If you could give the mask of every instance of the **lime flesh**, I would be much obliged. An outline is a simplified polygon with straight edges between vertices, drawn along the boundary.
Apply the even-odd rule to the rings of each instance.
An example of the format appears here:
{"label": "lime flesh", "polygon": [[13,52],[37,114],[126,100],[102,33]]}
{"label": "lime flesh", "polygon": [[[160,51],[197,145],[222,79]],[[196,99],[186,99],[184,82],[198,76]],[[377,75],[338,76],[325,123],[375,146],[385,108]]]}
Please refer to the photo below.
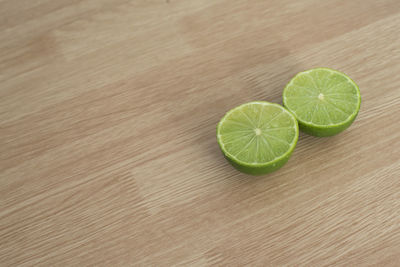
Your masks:
{"label": "lime flesh", "polygon": [[283,103],[286,108],[292,112],[298,121],[300,130],[308,134],[315,136],[331,136],[340,133],[351,125],[355,119],[360,109],[361,99],[359,88],[348,76],[338,71],[326,68],[318,68],[298,73],[287,85],[284,90],[283,97]]}
{"label": "lime flesh", "polygon": [[280,105],[262,101],[257,101],[244,104],[233,109],[226,113],[217,126],[217,140],[224,155],[229,162],[237,169],[247,174],[258,175],[269,173],[280,168],[287,162],[295,147],[298,139],[298,124],[295,118],[290,112]]}

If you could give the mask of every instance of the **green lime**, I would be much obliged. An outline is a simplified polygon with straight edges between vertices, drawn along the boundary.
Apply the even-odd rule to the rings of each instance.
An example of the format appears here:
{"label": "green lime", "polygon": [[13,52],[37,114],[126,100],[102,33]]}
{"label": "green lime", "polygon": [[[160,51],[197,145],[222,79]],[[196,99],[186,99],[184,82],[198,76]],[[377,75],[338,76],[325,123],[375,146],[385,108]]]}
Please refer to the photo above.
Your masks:
{"label": "green lime", "polygon": [[226,113],[217,126],[217,140],[224,155],[229,162],[237,169],[247,174],[258,175],[269,173],[280,168],[287,162],[295,147],[297,142],[299,133],[298,124],[294,116],[290,112],[280,105],[262,101],[245,103],[233,109]]}
{"label": "green lime", "polygon": [[294,114],[299,123],[300,130],[308,134],[321,137],[326,136],[331,136],[341,132],[350,126],[355,119],[360,109],[361,98],[358,86],[346,75],[338,71],[326,68],[317,68],[298,73],[286,86],[283,93],[283,105]]}

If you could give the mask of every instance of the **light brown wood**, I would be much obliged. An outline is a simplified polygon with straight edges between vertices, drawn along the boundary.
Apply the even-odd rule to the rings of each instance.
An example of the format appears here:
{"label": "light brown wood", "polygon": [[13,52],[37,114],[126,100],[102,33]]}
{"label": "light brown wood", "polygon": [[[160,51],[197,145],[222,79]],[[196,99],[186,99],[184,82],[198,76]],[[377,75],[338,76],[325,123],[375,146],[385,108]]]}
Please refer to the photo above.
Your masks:
{"label": "light brown wood", "polygon": [[[154,0],[57,0],[0,0],[0,266],[211,266],[270,266],[326,266],[400,265],[400,0],[370,1],[352,0],[308,1]],[[227,110],[254,99],[281,103],[282,88],[297,72],[317,66],[325,66],[344,71],[359,84],[362,95],[362,106],[356,122],[342,134],[329,138],[316,138],[301,134],[296,150],[287,165],[271,175],[252,177],[239,173],[226,162],[219,150],[215,135],[216,124]]]}

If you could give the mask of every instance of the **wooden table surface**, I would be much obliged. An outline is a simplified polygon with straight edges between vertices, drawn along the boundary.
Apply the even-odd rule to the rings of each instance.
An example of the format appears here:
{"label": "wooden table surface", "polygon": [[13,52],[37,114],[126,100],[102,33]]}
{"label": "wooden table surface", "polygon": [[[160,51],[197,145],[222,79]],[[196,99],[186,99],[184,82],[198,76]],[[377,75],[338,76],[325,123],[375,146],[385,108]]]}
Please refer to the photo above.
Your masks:
{"label": "wooden table surface", "polygon": [[[400,0],[370,1],[358,0],[308,1],[156,0],[0,0],[0,266],[210,266],[282,266],[367,265],[400,266]],[[332,138],[315,138],[301,133],[296,149],[287,165],[271,175],[253,177],[239,173],[224,160],[216,141],[216,124],[229,109],[254,99],[281,103],[282,88],[297,72],[317,66],[326,66],[345,72],[358,83],[362,96],[362,105],[358,118],[348,130]]]}

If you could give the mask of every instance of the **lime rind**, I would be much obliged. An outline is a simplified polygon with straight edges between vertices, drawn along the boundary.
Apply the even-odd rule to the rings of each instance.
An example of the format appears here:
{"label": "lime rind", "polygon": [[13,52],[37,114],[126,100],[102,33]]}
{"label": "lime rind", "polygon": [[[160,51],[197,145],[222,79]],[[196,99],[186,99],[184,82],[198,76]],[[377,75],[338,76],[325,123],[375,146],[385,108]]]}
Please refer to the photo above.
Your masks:
{"label": "lime rind", "polygon": [[[358,85],[349,77],[344,73],[328,68],[317,68],[297,73],[285,87],[283,93],[283,105],[287,108],[294,114],[299,123],[299,129],[311,135],[320,136],[331,136],[341,132],[350,126],[357,116],[361,105],[361,97]],[[336,84],[324,91],[325,95],[334,100],[336,105],[331,105],[338,111],[337,115],[341,112],[345,113],[347,117],[343,120],[335,119],[340,122],[335,123],[330,116],[335,112],[330,113],[326,110],[326,106],[321,105],[321,112],[325,113],[326,115],[331,121],[330,123],[320,124],[314,123],[312,119],[306,119],[298,114],[291,108],[291,104],[288,104],[289,99],[293,99],[298,98],[298,100],[303,99],[305,103],[308,98],[310,102],[315,101],[309,96],[295,95],[288,97],[288,91],[292,85],[301,88],[301,86],[294,84],[298,79],[313,79],[311,73],[317,75],[318,71],[313,73],[314,70],[324,70],[332,75],[332,74],[336,74],[343,79],[341,82],[351,84],[355,94],[342,92],[336,93],[331,91],[340,87],[340,84]],[[341,110],[338,106],[338,102],[346,100],[338,99],[337,95],[345,94],[350,97],[355,95],[356,102],[348,102],[355,106],[353,106],[353,111],[350,113],[345,110]],[[320,78],[312,82],[317,86],[321,87],[325,90],[327,77]],[[319,84],[321,80],[325,80],[325,84]],[[312,91],[313,97],[317,96]],[[331,102],[327,101],[328,105]]]}
{"label": "lime rind", "polygon": [[[298,140],[299,130],[299,125],[294,115],[288,110],[281,105],[264,101],[256,101],[243,104],[227,112],[218,124],[217,127],[217,141],[226,159],[237,169],[245,173],[256,175],[265,174],[276,170],[283,166],[287,162],[296,146]],[[292,126],[275,127],[272,129],[269,128],[269,133],[268,138],[273,139],[279,139],[271,131],[283,130],[278,128],[286,128],[294,129],[294,135],[290,143],[286,141],[287,150],[283,152],[281,151],[280,155],[276,157],[276,152],[269,143],[271,153],[275,153],[273,159],[263,162],[248,162],[241,160],[236,156],[230,153],[222,140],[221,129],[228,117],[234,112],[241,109],[246,106],[255,104],[277,107],[281,110],[275,117],[271,119],[269,123],[273,123],[271,122],[282,113],[287,114],[292,121]],[[256,140],[259,142],[259,140],[266,141],[266,138],[261,138]],[[259,118],[259,122],[262,118],[262,114],[258,114]],[[252,121],[250,118],[249,125]],[[276,140],[272,142],[280,142]],[[281,140],[281,142],[285,142],[285,140]],[[268,159],[266,155],[264,159]],[[250,141],[248,144],[252,144]],[[257,153],[257,147],[256,149],[256,155]],[[268,154],[268,151],[264,152]]]}

